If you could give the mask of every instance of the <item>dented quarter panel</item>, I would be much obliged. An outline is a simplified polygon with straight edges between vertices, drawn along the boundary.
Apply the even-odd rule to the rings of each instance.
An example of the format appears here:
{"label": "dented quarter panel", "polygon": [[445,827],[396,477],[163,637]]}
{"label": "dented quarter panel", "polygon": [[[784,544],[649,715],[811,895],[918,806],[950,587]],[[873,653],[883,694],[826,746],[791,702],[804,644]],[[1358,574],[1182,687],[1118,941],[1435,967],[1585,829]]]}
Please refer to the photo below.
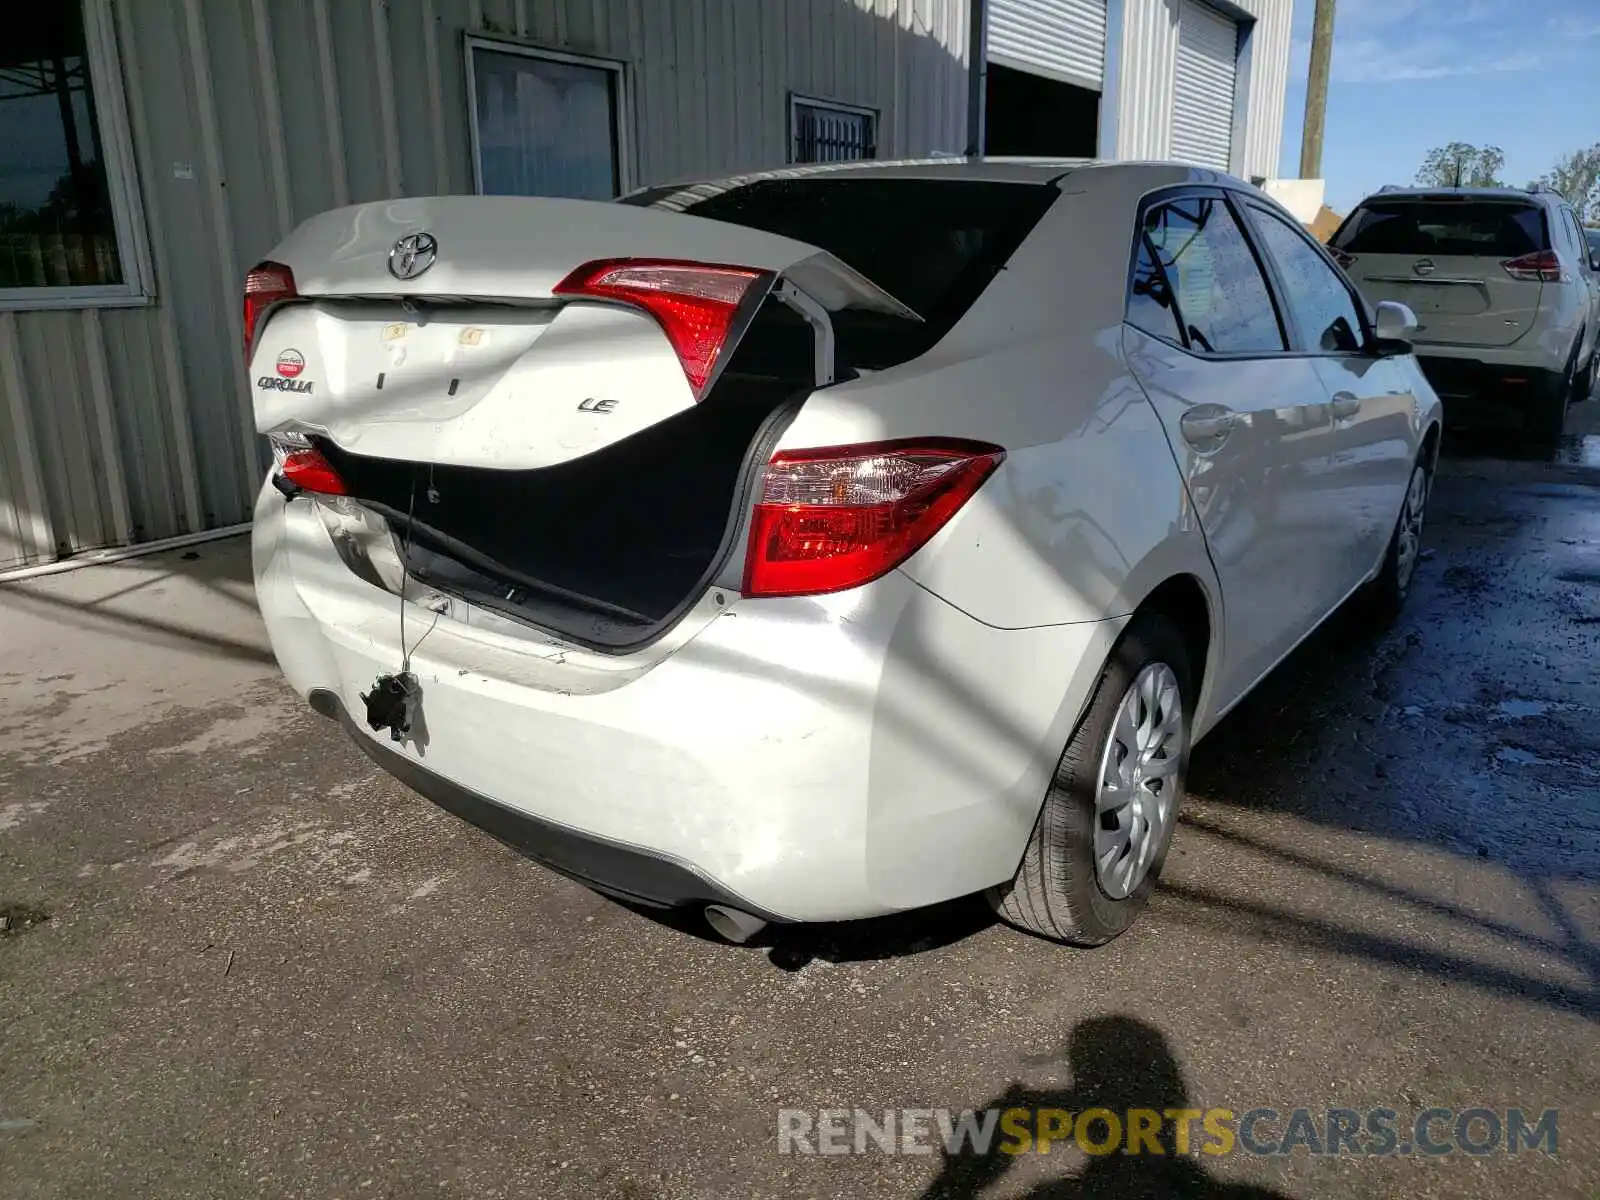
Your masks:
{"label": "dented quarter panel", "polygon": [[1131,612],[1149,591],[1174,574],[1192,574],[1215,596],[1215,584],[1203,540],[1160,423],[1122,353],[1123,303],[1137,197],[1153,184],[1185,177],[1183,168],[1096,168],[1097,187],[1078,190],[1076,173],[1061,181],[1064,194],[977,304],[935,351],[914,362],[827,390],[812,398],[784,436],[782,448],[937,434],[991,442],[1005,449],[1007,458],[971,501],[902,568],[909,576],[984,623],[1010,629],[1091,621]]}

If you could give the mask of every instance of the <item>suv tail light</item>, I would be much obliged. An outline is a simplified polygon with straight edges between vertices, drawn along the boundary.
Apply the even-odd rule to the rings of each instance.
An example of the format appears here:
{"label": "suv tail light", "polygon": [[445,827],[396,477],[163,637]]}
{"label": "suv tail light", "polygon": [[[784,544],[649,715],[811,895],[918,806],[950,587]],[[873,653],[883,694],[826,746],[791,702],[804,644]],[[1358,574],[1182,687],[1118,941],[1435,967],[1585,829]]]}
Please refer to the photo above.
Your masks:
{"label": "suv tail light", "polygon": [[1554,251],[1546,250],[1503,261],[1501,265],[1511,278],[1523,281],[1560,282],[1566,280],[1559,257]]}
{"label": "suv tail light", "polygon": [[258,264],[248,272],[245,282],[243,304],[243,345],[245,360],[249,360],[258,325],[272,308],[285,301],[296,298],[298,294],[293,274],[289,267],[271,261]]}
{"label": "suv tail light", "polygon": [[273,435],[269,439],[273,452],[277,477],[300,491],[321,495],[344,496],[349,493],[342,479],[320,450],[315,447],[303,434],[289,433]]}
{"label": "suv tail light", "polygon": [[833,592],[862,585],[887,573],[924,545],[965,503],[1006,456],[998,446],[952,439],[920,439],[778,452],[767,466],[753,520],[742,592],[748,596],[781,596]]}
{"label": "suv tail light", "polygon": [[1357,256],[1336,248],[1328,247],[1329,253],[1339,265],[1343,269],[1347,270],[1357,262]]}
{"label": "suv tail light", "polygon": [[767,273],[743,267],[660,260],[620,259],[591,262],[578,268],[553,288],[555,294],[624,301],[644,309],[660,323],[682,366],[698,401],[704,396],[739,310],[759,281],[771,278]]}

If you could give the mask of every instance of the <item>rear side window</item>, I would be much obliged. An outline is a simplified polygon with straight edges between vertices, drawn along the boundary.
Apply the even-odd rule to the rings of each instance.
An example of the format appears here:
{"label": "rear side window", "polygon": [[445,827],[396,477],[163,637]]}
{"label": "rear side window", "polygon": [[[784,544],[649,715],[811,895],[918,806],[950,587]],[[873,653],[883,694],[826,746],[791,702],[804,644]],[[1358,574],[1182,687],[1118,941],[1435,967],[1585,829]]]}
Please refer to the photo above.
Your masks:
{"label": "rear side window", "polygon": [[677,209],[691,215],[749,227],[803,241],[830,252],[924,317],[922,324],[850,310],[835,315],[835,329],[848,360],[859,366],[880,367],[913,357],[931,347],[971,307],[1060,193],[1053,185],[969,180],[832,177],[759,180],[719,191],[716,184],[694,187],[695,199],[682,204],[683,190],[655,189],[626,198],[624,202]]}
{"label": "rear side window", "polygon": [[1285,345],[1277,314],[1258,263],[1226,203],[1219,197],[1198,196],[1158,204],[1147,210],[1143,231],[1173,292],[1177,311],[1193,349],[1219,353],[1266,353],[1284,350]]}
{"label": "rear side window", "polygon": [[1575,212],[1570,209],[1562,209],[1564,219],[1576,240],[1574,244],[1581,263],[1587,266],[1587,260],[1594,252],[1591,247],[1588,237]]}
{"label": "rear side window", "polygon": [[1561,208],[1559,221],[1565,228],[1567,234],[1577,235],[1576,247],[1581,249],[1585,246],[1575,214],[1569,209]]}
{"label": "rear side window", "polygon": [[1590,253],[1596,257],[1600,257],[1600,229],[1586,229],[1585,234]]}
{"label": "rear side window", "polygon": [[1350,292],[1333,268],[1302,234],[1270,210],[1253,204],[1249,206],[1252,224],[1259,234],[1264,251],[1276,265],[1282,284],[1283,298],[1306,342],[1305,349],[1331,353],[1360,351],[1362,322]]}
{"label": "rear side window", "polygon": [[1374,200],[1361,205],[1336,234],[1331,244],[1351,254],[1377,254],[1515,257],[1551,248],[1545,215],[1539,206],[1513,201],[1443,199]]}
{"label": "rear side window", "polygon": [[1175,345],[1183,346],[1184,341],[1170,285],[1157,262],[1155,254],[1147,239],[1141,233],[1137,258],[1128,298],[1126,320],[1146,333]]}

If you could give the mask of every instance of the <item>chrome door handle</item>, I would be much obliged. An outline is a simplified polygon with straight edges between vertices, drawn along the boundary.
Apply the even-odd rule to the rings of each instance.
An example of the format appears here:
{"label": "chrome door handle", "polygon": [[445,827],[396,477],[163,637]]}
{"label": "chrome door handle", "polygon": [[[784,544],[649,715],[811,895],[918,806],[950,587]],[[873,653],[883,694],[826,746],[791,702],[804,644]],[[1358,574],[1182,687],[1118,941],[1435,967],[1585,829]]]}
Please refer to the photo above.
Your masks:
{"label": "chrome door handle", "polygon": [[1330,407],[1332,415],[1335,420],[1342,420],[1352,418],[1358,415],[1361,409],[1361,399],[1352,393],[1343,392],[1333,395]]}
{"label": "chrome door handle", "polygon": [[1180,428],[1186,440],[1198,447],[1212,448],[1231,432],[1237,416],[1236,412],[1215,406],[1203,405],[1185,412],[1180,419]]}

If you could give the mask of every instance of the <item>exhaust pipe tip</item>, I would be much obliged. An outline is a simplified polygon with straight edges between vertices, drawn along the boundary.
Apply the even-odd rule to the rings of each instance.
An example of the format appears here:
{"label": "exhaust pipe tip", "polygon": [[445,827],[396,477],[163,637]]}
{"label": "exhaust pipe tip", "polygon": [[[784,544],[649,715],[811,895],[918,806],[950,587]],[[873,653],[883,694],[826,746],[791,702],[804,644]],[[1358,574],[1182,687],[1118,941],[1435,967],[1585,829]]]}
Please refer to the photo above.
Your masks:
{"label": "exhaust pipe tip", "polygon": [[764,929],[769,922],[745,912],[723,905],[714,904],[706,906],[704,915],[714,931],[727,940],[736,944],[744,944]]}

